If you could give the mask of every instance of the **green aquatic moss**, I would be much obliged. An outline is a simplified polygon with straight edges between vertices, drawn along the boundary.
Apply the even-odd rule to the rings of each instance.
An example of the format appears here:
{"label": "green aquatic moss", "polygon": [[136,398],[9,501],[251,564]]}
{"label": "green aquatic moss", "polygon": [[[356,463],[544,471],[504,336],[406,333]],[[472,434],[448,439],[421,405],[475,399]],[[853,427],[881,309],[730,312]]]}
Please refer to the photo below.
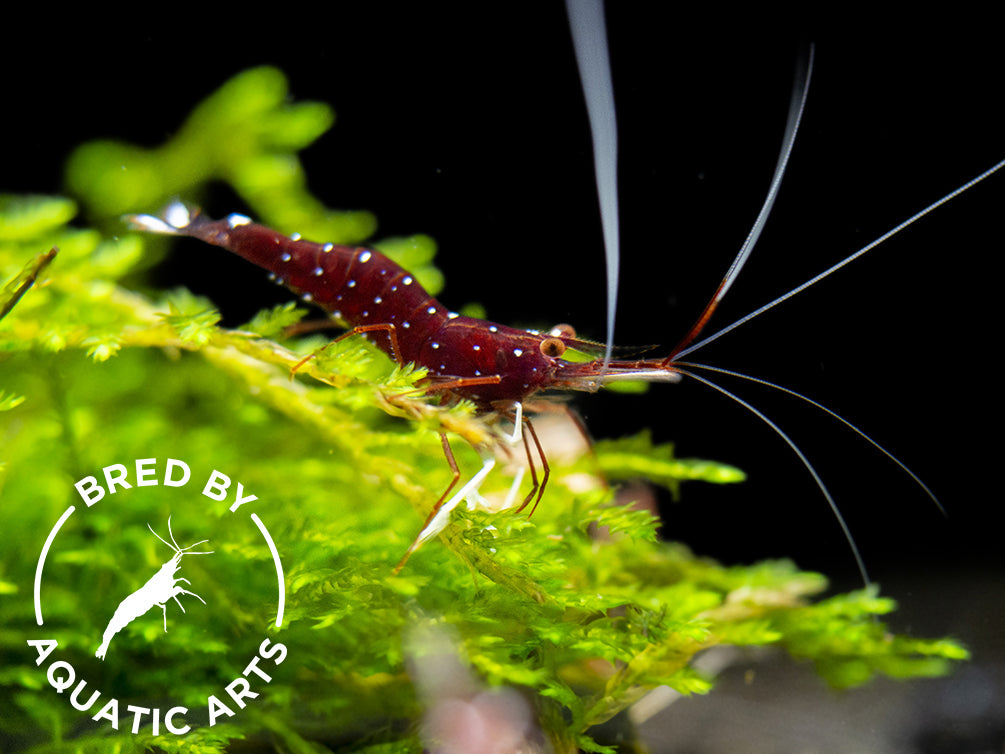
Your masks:
{"label": "green aquatic moss", "polygon": [[[14,748],[216,752],[240,740],[287,751],[421,751],[419,723],[440,699],[422,693],[423,631],[440,628],[467,680],[451,693],[468,700],[479,687],[517,689],[530,701],[541,733],[557,751],[615,751],[591,738],[591,731],[661,684],[687,694],[708,692],[713,684],[691,666],[698,652],[719,645],[775,646],[808,661],[836,688],[858,685],[881,673],[898,679],[943,674],[967,652],[954,642],[896,636],[877,618],[895,607],[871,589],[814,602],[827,581],[784,560],[727,568],[656,537],[657,519],[618,501],[604,481],[643,476],[678,493],[682,481],[736,482],[743,472],[715,462],[676,459],[670,446],[654,446],[647,435],[598,444],[593,455],[554,462],[546,501],[534,515],[458,510],[444,533],[421,549],[398,576],[391,573],[450,478],[437,433],[451,436],[464,475],[481,464],[469,448],[497,436],[500,428],[465,404],[444,408],[415,386],[423,371],[397,367],[360,339],[345,339],[292,370],[325,339],[284,337],[305,312],[291,304],[260,312],[245,328],[223,329],[212,304],[183,290],[145,297],[121,285],[162,239],[70,227],[77,204],[60,196],[0,198],[0,312],[0,528],[5,534],[0,566],[0,643],[5,658],[0,677],[6,739]],[[171,556],[144,526],[164,532],[171,508],[165,487],[125,503],[110,496],[88,510],[85,524],[66,529],[50,565],[45,607],[73,664],[125,703],[169,690],[194,708],[242,672],[232,659],[235,647],[252,654],[265,634],[290,650],[266,690],[236,718],[175,736],[94,723],[53,689],[26,638],[33,635],[32,583],[42,540],[68,505],[81,503],[72,483],[111,465],[139,459],[185,459],[198,473],[224,469],[258,497],[284,563],[288,601],[282,629],[271,628],[269,552],[256,537],[217,530],[210,542],[221,558],[184,557],[181,570],[212,611],[185,596],[186,617],[170,601],[164,633],[158,608],[123,628],[113,641],[121,659],[97,663],[93,648],[120,596],[132,593]],[[296,152],[332,124],[326,106],[285,104],[285,79],[273,69],[255,69],[235,78],[201,104],[171,142],[153,151],[114,142],[84,145],[69,161],[68,186],[99,228],[122,212],[151,210],[174,194],[197,197],[210,179],[227,180],[265,222],[342,240],[364,237],[373,226],[369,213],[336,213],[307,194]],[[431,240],[417,236],[380,245],[435,287]],[[493,473],[483,491],[489,496],[506,490],[509,476]],[[206,504],[204,515],[222,528],[227,509]],[[102,542],[122,542],[129,566]]]}

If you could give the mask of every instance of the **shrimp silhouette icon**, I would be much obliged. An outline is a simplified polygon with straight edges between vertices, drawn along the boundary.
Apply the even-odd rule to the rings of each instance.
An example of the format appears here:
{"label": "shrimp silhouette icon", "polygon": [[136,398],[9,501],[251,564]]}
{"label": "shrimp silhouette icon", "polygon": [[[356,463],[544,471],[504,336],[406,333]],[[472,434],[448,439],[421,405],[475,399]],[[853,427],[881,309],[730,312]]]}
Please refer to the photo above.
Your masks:
{"label": "shrimp silhouette icon", "polygon": [[168,517],[168,528],[171,544],[157,534],[148,523],[151,533],[173,550],[175,554],[141,587],[122,600],[116,609],[103,634],[103,639],[95,654],[97,658],[104,660],[112,638],[127,625],[156,606],[162,609],[164,616],[164,631],[167,632],[167,601],[173,598],[184,614],[185,609],[178,597],[182,595],[190,595],[207,604],[199,595],[178,585],[181,581],[191,586],[191,581],[182,577],[175,578],[175,574],[180,570],[180,563],[183,555],[196,555],[211,554],[215,551],[190,552],[193,548],[209,540],[203,540],[184,548],[179,546],[173,535],[170,516]]}

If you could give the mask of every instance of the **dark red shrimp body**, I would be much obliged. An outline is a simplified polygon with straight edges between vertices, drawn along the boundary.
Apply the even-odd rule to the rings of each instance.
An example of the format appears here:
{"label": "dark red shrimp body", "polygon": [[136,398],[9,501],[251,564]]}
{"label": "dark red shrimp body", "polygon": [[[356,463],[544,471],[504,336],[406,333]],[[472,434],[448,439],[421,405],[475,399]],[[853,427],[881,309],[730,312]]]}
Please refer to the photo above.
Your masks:
{"label": "dark red shrimp body", "polygon": [[428,370],[431,387],[471,400],[485,413],[506,404],[519,403],[548,388],[594,391],[604,382],[620,379],[679,380],[667,361],[612,361],[605,371],[600,360],[575,363],[561,358],[567,347],[593,353],[603,348],[577,339],[567,325],[545,332],[518,329],[452,313],[433,297],[405,269],[375,249],[314,242],[288,237],[235,213],[215,222],[178,203],[173,204],[159,217],[139,215],[129,218],[133,226],[146,231],[190,236],[227,249],[271,272],[278,282],[325,310],[340,324],[360,332],[399,364],[411,363]]}

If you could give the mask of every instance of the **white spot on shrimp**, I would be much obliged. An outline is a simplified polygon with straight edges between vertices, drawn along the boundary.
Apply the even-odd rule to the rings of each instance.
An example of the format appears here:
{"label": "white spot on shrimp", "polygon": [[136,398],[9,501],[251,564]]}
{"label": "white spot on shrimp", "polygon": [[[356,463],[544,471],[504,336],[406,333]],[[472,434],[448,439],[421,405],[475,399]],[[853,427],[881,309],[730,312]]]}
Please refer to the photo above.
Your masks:
{"label": "white spot on shrimp", "polygon": [[371,252],[367,250],[362,252],[358,258],[361,263],[365,263],[369,261],[372,256]]}
{"label": "white spot on shrimp", "polygon": [[314,276],[321,276],[325,273],[324,272],[323,268],[319,266],[320,267],[316,267],[313,271]]}
{"label": "white spot on shrimp", "polygon": [[355,280],[351,280],[347,282],[347,287],[352,288],[356,286],[356,282]]}
{"label": "white spot on shrimp", "polygon": [[233,213],[227,216],[227,223],[230,228],[234,228],[245,225],[251,224],[251,219],[247,216],[236,213]]}
{"label": "white spot on shrimp", "polygon": [[362,314],[363,317],[365,317],[369,316],[369,312],[367,311],[363,311]]}
{"label": "white spot on shrimp", "polygon": [[390,292],[396,292],[398,288],[397,288],[396,284],[395,286],[392,286],[390,290],[392,291]]}
{"label": "white spot on shrimp", "polygon": [[402,327],[408,329],[406,328],[410,328],[410,323],[406,321],[404,321]]}
{"label": "white spot on shrimp", "polygon": [[440,363],[442,364],[438,368],[442,371],[446,371],[445,366],[445,364],[444,364]]}
{"label": "white spot on shrimp", "polygon": [[429,314],[435,314],[437,309],[433,306],[429,306],[431,307],[428,307],[427,312]]}
{"label": "white spot on shrimp", "polygon": [[432,344],[431,342],[431,346],[435,351],[435,349],[439,349],[440,345],[438,342],[433,342]]}
{"label": "white spot on shrimp", "polygon": [[473,350],[476,351],[480,351],[480,345],[473,345]]}
{"label": "white spot on shrimp", "polygon": [[459,314],[458,314],[454,312],[448,312],[447,316],[448,318],[449,319],[453,319],[459,317]]}
{"label": "white spot on shrimp", "polygon": [[404,285],[411,285],[414,279],[410,276],[406,276],[402,281]]}
{"label": "white spot on shrimp", "polygon": [[498,331],[498,327],[494,325],[493,325],[489,327],[489,331],[493,333],[499,332]]}
{"label": "white spot on shrimp", "polygon": [[308,293],[304,293],[301,297],[303,301],[308,302],[312,302],[313,298],[312,294]]}
{"label": "white spot on shrimp", "polygon": [[513,349],[513,354],[518,357],[522,356],[524,350],[516,348],[518,349]]}
{"label": "white spot on shrimp", "polygon": [[480,370],[475,370],[474,375],[475,376],[481,376],[481,374]]}
{"label": "white spot on shrimp", "polygon": [[277,276],[273,273],[269,273],[268,278],[269,280],[274,282],[277,280]]}
{"label": "white spot on shrimp", "polygon": [[374,299],[374,303],[379,305],[380,304],[382,303],[382,297],[379,296]]}
{"label": "white spot on shrimp", "polygon": [[285,253],[280,256],[282,262],[287,262],[291,261],[292,257],[292,255],[288,253]]}
{"label": "white spot on shrimp", "polygon": [[327,243],[322,247],[322,251],[325,253],[329,253],[334,249],[334,245],[331,243]]}
{"label": "white spot on shrimp", "polygon": [[285,279],[281,277],[280,277],[276,279],[277,284],[282,285],[285,283]]}
{"label": "white spot on shrimp", "polygon": [[337,310],[332,312],[332,317],[338,320],[342,320],[342,315],[341,311]]}
{"label": "white spot on shrimp", "polygon": [[300,233],[293,233],[289,238],[293,241],[299,241],[302,237]]}

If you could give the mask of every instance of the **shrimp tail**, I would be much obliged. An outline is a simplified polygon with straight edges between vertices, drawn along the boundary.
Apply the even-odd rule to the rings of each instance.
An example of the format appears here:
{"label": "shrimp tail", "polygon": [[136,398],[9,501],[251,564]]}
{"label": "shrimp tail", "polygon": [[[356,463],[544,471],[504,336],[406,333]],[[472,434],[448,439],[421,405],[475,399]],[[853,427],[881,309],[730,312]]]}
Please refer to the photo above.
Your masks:
{"label": "shrimp tail", "polygon": [[95,654],[99,659],[103,659],[113,637],[131,622],[145,613],[152,608],[153,604],[147,604],[149,591],[146,586],[124,598],[115,611],[104,632],[102,642]]}
{"label": "shrimp tail", "polygon": [[199,210],[176,199],[165,208],[160,216],[144,214],[136,215],[127,215],[123,218],[133,229],[165,235],[187,235],[193,225],[198,223],[200,216]]}
{"label": "shrimp tail", "polygon": [[120,617],[118,609],[112,619],[107,626],[103,634],[102,641],[94,655],[99,659],[104,660],[112,638],[127,624],[115,619]]}

